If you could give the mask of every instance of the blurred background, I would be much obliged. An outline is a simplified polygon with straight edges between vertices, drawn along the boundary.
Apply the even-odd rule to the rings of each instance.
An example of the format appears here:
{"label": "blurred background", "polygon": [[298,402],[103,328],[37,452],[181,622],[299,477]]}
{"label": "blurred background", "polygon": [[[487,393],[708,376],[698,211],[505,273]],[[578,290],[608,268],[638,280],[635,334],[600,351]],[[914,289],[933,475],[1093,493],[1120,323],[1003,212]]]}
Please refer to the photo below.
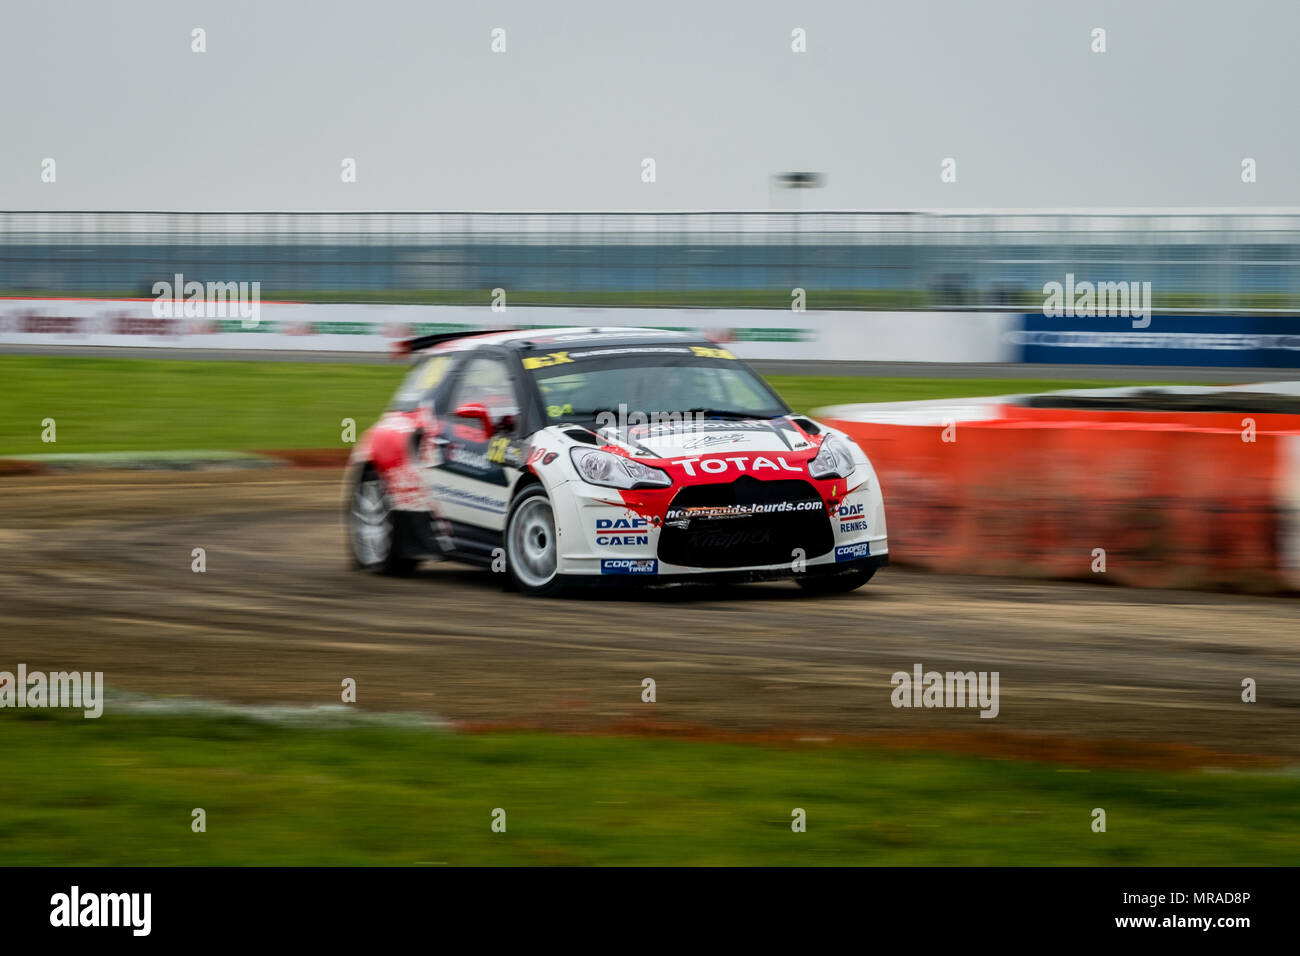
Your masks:
{"label": "blurred background", "polygon": [[0,212],[0,296],[153,297],[152,284],[181,272],[189,281],[259,281],[267,299],[315,302],[375,302],[485,305],[499,287],[515,305],[790,308],[792,288],[808,289],[810,309],[1042,310],[1045,284],[1075,273],[1080,280],[1150,282],[1155,310],[1247,314],[1285,313],[1300,308],[1300,212],[1264,210],[1200,210],[1032,212],[799,212],[379,213]]}

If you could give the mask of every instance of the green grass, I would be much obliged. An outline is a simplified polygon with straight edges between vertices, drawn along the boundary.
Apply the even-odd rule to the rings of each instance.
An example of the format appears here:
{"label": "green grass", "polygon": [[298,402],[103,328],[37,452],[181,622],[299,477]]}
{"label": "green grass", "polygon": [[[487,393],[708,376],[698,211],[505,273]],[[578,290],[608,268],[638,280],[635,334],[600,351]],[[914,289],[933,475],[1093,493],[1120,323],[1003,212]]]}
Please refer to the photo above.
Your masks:
{"label": "green grass", "polygon": [[[66,453],[184,449],[238,450],[343,447],[341,420],[353,417],[359,433],[379,416],[406,372],[405,365],[368,365],[0,356],[0,454]],[[41,442],[42,419],[55,419],[57,443]]]}
{"label": "green grass", "polygon": [[[341,421],[354,418],[358,433],[374,421],[390,399],[406,369],[402,364],[380,365],[0,356],[0,455],[173,450],[241,450],[343,447]],[[775,375],[767,377],[794,408],[804,412],[836,403],[954,397],[1120,384],[1114,382],[792,376]],[[56,443],[41,442],[43,419],[56,420]]]}
{"label": "green grass", "polygon": [[[778,747],[655,739],[510,733],[467,735],[379,726],[295,729],[226,717],[113,715],[96,720],[50,711],[0,713],[0,862],[9,865],[166,865],[551,864],[1212,865],[1295,864],[1300,856],[1300,780],[1290,774],[1086,770],[1017,761],[810,745]],[[206,810],[207,833],[191,832],[192,809]],[[791,811],[806,810],[807,833],[791,832]],[[506,833],[490,831],[493,808],[506,810]],[[1107,833],[1091,832],[1092,810],[1107,812]]]}

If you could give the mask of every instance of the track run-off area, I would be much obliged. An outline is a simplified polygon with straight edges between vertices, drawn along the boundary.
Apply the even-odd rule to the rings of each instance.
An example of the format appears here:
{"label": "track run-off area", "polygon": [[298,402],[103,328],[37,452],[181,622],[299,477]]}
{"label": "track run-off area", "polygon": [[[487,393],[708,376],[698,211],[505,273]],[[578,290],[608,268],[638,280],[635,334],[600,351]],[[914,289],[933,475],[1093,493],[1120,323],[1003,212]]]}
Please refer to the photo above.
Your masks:
{"label": "track run-off area", "polygon": [[[517,726],[587,733],[651,727],[657,732],[866,737],[887,742],[932,739],[981,751],[1016,746],[1026,755],[1100,746],[1119,761],[1128,746],[1153,754],[1190,751],[1292,760],[1300,754],[1300,606],[1292,599],[930,574],[892,566],[852,595],[809,597],[791,583],[615,592],[564,600],[535,600],[502,590],[499,574],[450,563],[429,563],[410,578],[383,578],[352,570],[343,537],[341,473],[333,469],[256,468],[203,471],[100,470],[0,477],[0,669],[101,671],[110,691],[266,705],[339,705],[342,681],[355,679],[359,709],[429,714],[462,726]],[[923,670],[999,672],[1000,700],[996,719],[980,718],[978,709],[901,708],[891,705],[892,673]],[[1257,702],[1241,701],[1246,677],[1257,682]],[[642,681],[655,680],[656,701],[642,701]],[[193,571],[195,548],[203,548],[206,571]]]}

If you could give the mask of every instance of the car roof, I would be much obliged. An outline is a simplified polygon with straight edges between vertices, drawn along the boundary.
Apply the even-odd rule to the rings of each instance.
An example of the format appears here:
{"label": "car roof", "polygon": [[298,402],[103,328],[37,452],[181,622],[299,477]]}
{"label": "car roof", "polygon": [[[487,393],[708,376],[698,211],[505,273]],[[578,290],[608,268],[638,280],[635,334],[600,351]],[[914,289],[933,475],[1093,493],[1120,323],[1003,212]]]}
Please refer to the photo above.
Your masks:
{"label": "car roof", "polygon": [[477,335],[472,333],[439,346],[439,350],[459,350],[477,348],[483,346],[498,346],[523,351],[554,349],[558,345],[569,347],[581,347],[590,345],[615,346],[653,344],[672,344],[703,343],[708,342],[701,335],[661,329],[638,327],[595,327],[574,326],[568,327],[543,328],[496,332]]}

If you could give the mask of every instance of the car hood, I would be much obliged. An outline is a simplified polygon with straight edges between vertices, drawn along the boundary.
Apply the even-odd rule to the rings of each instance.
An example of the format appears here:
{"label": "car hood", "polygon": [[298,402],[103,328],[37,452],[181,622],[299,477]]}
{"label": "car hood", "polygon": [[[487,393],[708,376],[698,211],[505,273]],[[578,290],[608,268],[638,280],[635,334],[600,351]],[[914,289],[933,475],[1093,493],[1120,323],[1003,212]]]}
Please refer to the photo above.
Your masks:
{"label": "car hood", "polygon": [[807,435],[787,416],[778,419],[723,420],[696,420],[630,426],[624,429],[612,428],[599,429],[592,432],[605,444],[623,447],[632,457],[649,457],[665,459],[694,458],[715,454],[783,453],[804,452],[815,447]]}

